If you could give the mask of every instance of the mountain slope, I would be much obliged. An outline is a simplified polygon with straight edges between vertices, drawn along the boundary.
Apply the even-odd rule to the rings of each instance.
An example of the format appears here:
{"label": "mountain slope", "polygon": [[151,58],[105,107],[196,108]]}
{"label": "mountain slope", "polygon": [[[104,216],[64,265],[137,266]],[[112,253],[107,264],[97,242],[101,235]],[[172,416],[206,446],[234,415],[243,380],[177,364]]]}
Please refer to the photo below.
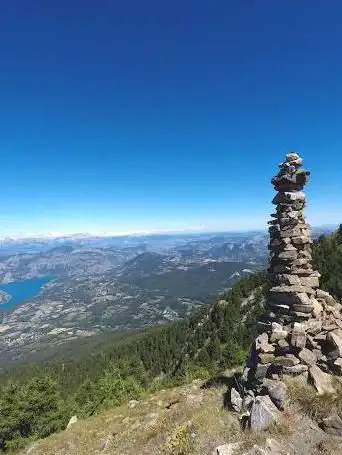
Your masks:
{"label": "mountain slope", "polygon": [[[70,415],[76,414],[85,417],[95,414],[105,408],[117,405],[128,399],[136,398],[152,388],[166,387],[174,384],[186,382],[197,376],[209,377],[222,369],[242,362],[245,356],[253,335],[251,328],[261,307],[263,296],[264,277],[260,275],[251,275],[238,283],[224,298],[212,306],[199,309],[189,318],[134,334],[97,346],[86,355],[57,361],[42,365],[30,365],[10,370],[0,378],[3,382],[0,392],[0,409],[6,409],[4,416],[0,416],[0,431],[3,449],[10,448],[25,442],[26,437],[36,438],[64,428]],[[254,290],[254,300],[246,300]],[[22,411],[21,406],[29,410],[29,414]]]}
{"label": "mountain slope", "polygon": [[[131,400],[118,407],[103,412],[99,415],[77,422],[68,430],[33,443],[19,454],[42,455],[91,455],[104,453],[114,455],[217,455],[216,447],[232,444],[233,451],[223,451],[219,454],[246,455],[340,455],[342,448],[342,439],[324,433],[315,420],[307,413],[300,409],[294,396],[289,410],[276,425],[258,435],[242,431],[237,413],[230,412],[223,407],[222,395],[226,394],[226,387],[222,384],[212,388],[202,388],[203,381],[197,380],[187,385],[146,395],[137,400]],[[309,393],[309,390],[303,390],[300,385],[293,382],[291,388],[298,386],[301,393]]]}
{"label": "mountain slope", "polygon": [[[129,400],[140,400],[146,393],[189,382],[196,377],[209,378],[217,375],[227,368],[243,363],[254,334],[256,320],[262,309],[263,300],[268,285],[263,275],[255,274],[243,279],[220,300],[210,306],[203,306],[188,318],[96,346],[85,355],[65,360],[61,359],[46,365],[31,365],[9,371],[1,377],[0,409],[4,411],[0,415],[0,435],[3,450],[9,449],[65,428],[70,416],[76,414],[83,418],[99,414],[107,408],[118,406]],[[123,443],[135,443],[139,438],[139,423],[120,413],[120,422],[129,426],[119,429],[125,436]],[[172,454],[188,452],[165,452],[165,444],[169,441],[160,429],[161,421],[150,411],[147,417],[153,421],[151,439],[157,438],[160,453]],[[306,398],[310,406],[316,406],[314,413],[321,413],[323,409],[342,409],[342,403],[315,402],[296,386],[295,390],[300,390],[299,396],[302,407]],[[330,266],[339,260],[340,249],[337,256],[325,254],[327,270],[325,277],[329,287],[338,281],[338,269]],[[89,440],[82,435],[74,447],[66,435],[66,446],[81,455],[89,453]],[[319,453],[320,448],[306,443],[296,453]],[[119,453],[114,445],[112,450],[111,439],[108,443],[108,453]],[[211,421],[205,413],[201,418],[207,426]],[[319,258],[321,243],[317,242],[316,253]],[[320,444],[324,441],[312,439],[311,443]],[[171,402],[165,409],[171,409],[176,403]],[[304,421],[305,416],[300,415],[298,422]],[[109,419],[108,414],[102,414],[104,420]],[[301,438],[301,432],[296,432],[296,438]],[[338,231],[329,241],[334,242]],[[329,449],[331,454],[340,453]],[[41,447],[50,447],[43,442]],[[209,453],[192,451],[187,453]],[[174,437],[171,431],[167,437]],[[216,420],[214,426],[220,427]],[[164,435],[158,440],[158,434]],[[116,430],[112,436],[115,440]],[[185,431],[179,430],[183,436]],[[136,407],[133,402],[132,409]]]}

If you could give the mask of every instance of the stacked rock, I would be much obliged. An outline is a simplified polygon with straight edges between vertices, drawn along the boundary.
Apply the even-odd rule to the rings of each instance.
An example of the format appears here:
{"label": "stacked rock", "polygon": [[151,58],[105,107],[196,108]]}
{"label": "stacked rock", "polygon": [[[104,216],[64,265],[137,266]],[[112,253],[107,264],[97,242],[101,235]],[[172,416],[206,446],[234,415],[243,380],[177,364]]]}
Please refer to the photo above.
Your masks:
{"label": "stacked rock", "polygon": [[[270,263],[268,271],[271,286],[267,300],[265,313],[258,323],[259,334],[252,347],[241,378],[231,390],[231,403],[235,410],[241,411],[251,429],[259,429],[266,426],[273,421],[286,404],[286,385],[283,380],[285,376],[301,376],[305,381],[310,380],[314,385],[319,393],[334,393],[330,373],[342,375],[342,306],[330,294],[319,289],[319,273],[313,270],[312,264],[310,231],[304,216],[304,210],[306,199],[303,191],[309,172],[301,168],[303,160],[297,153],[289,153],[284,162],[279,165],[280,169],[272,181],[277,194],[272,202],[277,206],[270,222]],[[260,415],[268,416],[264,422],[260,423]]]}
{"label": "stacked rock", "polygon": [[269,318],[282,323],[295,321],[310,318],[314,304],[315,291],[319,286],[319,273],[312,270],[311,241],[309,228],[304,219],[305,194],[301,191],[305,185],[309,172],[301,169],[303,160],[295,153],[291,153],[286,156],[286,160],[279,165],[280,171],[272,180],[275,189],[278,193],[272,202],[277,205],[276,212],[271,215],[273,219],[269,222],[270,242],[270,266],[269,271],[270,279],[272,286],[268,302],[269,310]]}

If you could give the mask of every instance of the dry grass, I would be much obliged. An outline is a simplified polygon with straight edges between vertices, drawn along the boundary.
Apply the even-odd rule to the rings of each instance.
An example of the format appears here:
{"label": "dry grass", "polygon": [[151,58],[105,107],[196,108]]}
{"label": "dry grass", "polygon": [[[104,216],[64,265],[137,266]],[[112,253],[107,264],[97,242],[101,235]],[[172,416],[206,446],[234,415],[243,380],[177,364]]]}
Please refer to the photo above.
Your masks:
{"label": "dry grass", "polygon": [[342,451],[341,441],[336,438],[330,438],[322,441],[316,445],[314,454],[312,455],[341,455]]}
{"label": "dry grass", "polygon": [[293,411],[289,410],[282,413],[278,421],[268,429],[269,434],[275,437],[280,436],[286,436],[291,435],[296,432],[299,423],[301,419],[301,415]]}
{"label": "dry grass", "polygon": [[342,385],[341,381],[336,379],[334,386],[336,390],[336,394],[318,395],[313,387],[295,379],[293,379],[288,382],[288,392],[290,403],[294,406],[299,408],[299,410],[314,420],[320,422],[323,418],[327,417],[333,413],[342,414]]}
{"label": "dry grass", "polygon": [[[144,455],[210,455],[215,447],[233,440],[241,433],[236,416],[223,410],[223,388],[200,390],[200,382],[194,384],[156,393],[140,401],[134,408],[130,408],[127,404],[79,422],[70,429],[40,441],[30,449],[29,455],[92,455],[96,454],[125,455],[135,454]],[[175,403],[168,408],[171,403]]]}
{"label": "dry grass", "polygon": [[266,431],[257,433],[241,431],[237,415],[223,409],[223,395],[226,390],[222,387],[202,390],[199,382],[169,390],[162,390],[140,400],[133,408],[128,404],[106,411],[98,415],[77,423],[70,429],[35,443],[29,452],[25,451],[20,453],[32,455],[93,455],[97,454],[124,455],[211,455],[215,447],[232,442],[241,442],[241,453],[245,453],[255,446],[265,447],[267,438],[272,438],[291,451],[283,452],[299,455],[315,454],[341,455],[342,451],[341,443],[324,434],[311,419],[318,421],[323,417],[342,408],[342,387],[335,397],[318,397],[314,389],[292,379],[289,385],[290,406],[288,411],[282,413],[280,420]]}

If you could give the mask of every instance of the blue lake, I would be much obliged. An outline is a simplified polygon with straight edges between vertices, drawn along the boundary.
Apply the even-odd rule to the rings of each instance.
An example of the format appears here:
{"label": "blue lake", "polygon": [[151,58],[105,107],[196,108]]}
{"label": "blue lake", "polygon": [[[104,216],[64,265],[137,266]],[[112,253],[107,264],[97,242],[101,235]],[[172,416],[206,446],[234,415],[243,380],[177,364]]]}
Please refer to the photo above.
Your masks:
{"label": "blue lake", "polygon": [[37,295],[43,286],[47,283],[52,280],[52,277],[47,276],[43,277],[25,280],[17,281],[5,284],[0,284],[0,289],[11,295],[12,299],[8,302],[4,304],[0,304],[0,310],[7,310],[20,303]]}

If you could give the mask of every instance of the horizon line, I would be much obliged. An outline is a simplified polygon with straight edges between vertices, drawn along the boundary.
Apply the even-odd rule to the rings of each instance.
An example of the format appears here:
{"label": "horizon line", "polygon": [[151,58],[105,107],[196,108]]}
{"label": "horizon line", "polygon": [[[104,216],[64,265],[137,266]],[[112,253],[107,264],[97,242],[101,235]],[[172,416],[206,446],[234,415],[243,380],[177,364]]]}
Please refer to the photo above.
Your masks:
{"label": "horizon line", "polygon": [[[134,237],[159,235],[200,234],[238,233],[260,233],[267,232],[267,228],[255,228],[251,229],[214,230],[198,229],[168,229],[152,230],[130,231],[86,232],[59,232],[41,233],[17,235],[10,235],[0,236],[0,241],[10,240],[49,239],[68,238],[72,237],[87,238],[123,237],[129,236]],[[330,223],[332,224],[312,225],[311,228],[324,228],[329,229],[338,227],[338,223]]]}

